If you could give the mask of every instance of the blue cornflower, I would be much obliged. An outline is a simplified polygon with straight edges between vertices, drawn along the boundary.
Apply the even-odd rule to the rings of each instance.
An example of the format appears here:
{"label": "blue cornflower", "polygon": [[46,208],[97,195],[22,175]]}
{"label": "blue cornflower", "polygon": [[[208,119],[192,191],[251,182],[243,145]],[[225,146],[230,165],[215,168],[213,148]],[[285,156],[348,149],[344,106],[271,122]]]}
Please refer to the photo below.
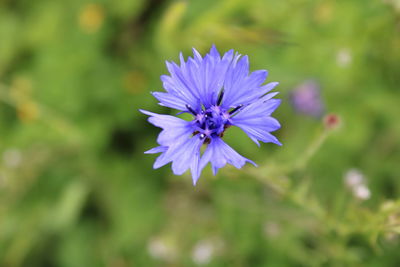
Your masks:
{"label": "blue cornflower", "polygon": [[[193,184],[195,185],[203,168],[210,162],[215,176],[216,172],[228,163],[240,169],[247,161],[256,166],[254,162],[240,155],[222,140],[225,130],[231,126],[236,126],[240,128],[259,146],[259,141],[270,142],[281,145],[277,138],[270,133],[280,128],[279,122],[270,115],[280,104],[280,99],[272,99],[277,93],[267,93],[276,86],[277,82],[262,85],[268,74],[266,70],[259,70],[249,73],[249,64],[247,56],[242,56],[232,50],[227,52],[221,57],[214,45],[204,58],[193,48],[194,56],[186,61],[180,53],[180,66],[173,62],[165,62],[171,76],[163,75],[161,79],[166,92],[152,92],[153,96],[158,99],[161,105],[189,113],[193,116],[193,121],[187,121],[174,116],[158,114],[143,110],[141,112],[150,116],[148,120],[154,125],[163,129],[159,135],[157,141],[160,145],[144,153],[161,153],[154,163],[154,168],[158,168],[172,161],[172,169],[174,174],[179,175],[190,169],[192,174]],[[202,154],[201,151],[203,145],[207,146]]]}

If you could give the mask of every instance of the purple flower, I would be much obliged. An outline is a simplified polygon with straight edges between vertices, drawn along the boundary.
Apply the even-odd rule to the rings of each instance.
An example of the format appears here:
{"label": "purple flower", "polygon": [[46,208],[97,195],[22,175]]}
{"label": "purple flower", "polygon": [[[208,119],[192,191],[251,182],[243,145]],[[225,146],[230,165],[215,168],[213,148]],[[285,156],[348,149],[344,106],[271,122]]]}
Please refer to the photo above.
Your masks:
{"label": "purple flower", "polygon": [[[280,128],[279,122],[270,115],[280,104],[280,99],[272,99],[277,93],[267,93],[276,86],[277,82],[262,85],[267,77],[267,71],[260,70],[249,73],[249,64],[247,56],[243,56],[230,50],[221,57],[214,45],[204,58],[193,48],[194,56],[186,61],[180,53],[180,66],[173,62],[165,62],[171,76],[164,75],[160,77],[166,92],[152,92],[153,96],[158,99],[161,105],[189,113],[193,116],[193,121],[187,121],[174,116],[158,114],[143,110],[139,110],[149,116],[149,122],[158,127],[163,128],[156,141],[161,145],[144,153],[161,153],[154,163],[154,168],[158,168],[172,161],[172,170],[174,174],[179,175],[190,169],[192,174],[193,184],[195,185],[203,168],[210,162],[215,176],[216,172],[228,163],[240,169],[246,162],[256,165],[254,162],[240,155],[222,140],[224,133],[229,127],[234,126],[241,128],[258,146],[260,142],[270,142],[281,145],[277,138],[270,133]],[[201,151],[203,145],[207,146],[202,154]]]}
{"label": "purple flower", "polygon": [[305,82],[296,87],[291,93],[291,102],[294,108],[297,112],[305,114],[314,117],[319,118],[323,115],[324,111],[324,105],[323,105],[320,93],[320,88],[318,84],[314,81],[305,81]]}

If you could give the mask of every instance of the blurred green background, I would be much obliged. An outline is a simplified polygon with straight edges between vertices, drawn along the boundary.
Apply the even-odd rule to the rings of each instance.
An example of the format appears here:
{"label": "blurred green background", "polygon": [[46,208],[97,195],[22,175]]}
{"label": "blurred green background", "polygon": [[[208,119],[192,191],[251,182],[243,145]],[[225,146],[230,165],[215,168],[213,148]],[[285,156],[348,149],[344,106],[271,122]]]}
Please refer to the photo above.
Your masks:
{"label": "blurred green background", "polygon": [[[300,0],[203,0],[179,1],[167,0],[71,1],[37,0],[0,0],[0,266],[277,266],[400,266],[400,122],[400,2],[396,0],[326,0],[322,1]],[[214,43],[222,53],[232,48],[250,56],[251,70],[268,69],[270,74],[268,81],[280,81],[277,90],[284,102],[275,113],[283,127],[275,133],[284,145],[263,144],[260,149],[242,133],[233,129],[226,133],[226,141],[241,154],[255,161],[261,167],[245,166],[241,171],[227,166],[215,178],[207,167],[195,188],[189,175],[173,176],[169,166],[153,171],[154,155],[144,155],[143,151],[155,146],[159,129],[147,123],[146,116],[138,112],[139,107],[161,113],[175,112],[158,105],[149,92],[163,90],[159,76],[166,73],[165,60],[177,60],[180,50],[188,57],[195,46],[204,55]],[[290,105],[289,96],[292,89],[310,78],[319,84],[326,110],[340,116],[341,125],[335,131],[325,131],[322,120],[296,113]],[[364,194],[354,194],[346,184],[355,171],[363,180]]]}

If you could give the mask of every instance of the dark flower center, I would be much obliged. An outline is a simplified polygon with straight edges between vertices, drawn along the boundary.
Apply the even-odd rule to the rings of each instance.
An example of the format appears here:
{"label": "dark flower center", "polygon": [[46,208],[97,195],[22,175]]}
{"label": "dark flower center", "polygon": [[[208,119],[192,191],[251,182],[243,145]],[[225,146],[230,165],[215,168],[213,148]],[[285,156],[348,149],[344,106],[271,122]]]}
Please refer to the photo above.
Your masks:
{"label": "dark flower center", "polygon": [[[200,112],[196,112],[190,105],[186,105],[187,110],[194,116],[193,125],[193,136],[199,134],[201,139],[205,139],[204,143],[209,143],[212,138],[219,137],[223,137],[224,132],[231,124],[230,119],[233,114],[243,107],[243,105],[239,105],[230,111],[227,110],[218,105],[212,106],[206,109],[202,109]],[[220,100],[218,100],[218,104],[220,104]]]}

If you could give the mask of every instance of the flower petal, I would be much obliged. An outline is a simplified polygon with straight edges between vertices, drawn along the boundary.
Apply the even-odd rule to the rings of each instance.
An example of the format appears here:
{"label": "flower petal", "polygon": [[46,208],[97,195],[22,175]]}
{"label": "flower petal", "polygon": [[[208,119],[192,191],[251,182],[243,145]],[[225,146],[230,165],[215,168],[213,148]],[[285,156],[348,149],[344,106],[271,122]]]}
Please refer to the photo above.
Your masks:
{"label": "flower petal", "polygon": [[200,147],[204,141],[197,136],[191,137],[181,138],[176,142],[169,146],[167,150],[157,158],[154,164],[153,168],[158,168],[172,161],[172,169],[174,174],[179,175],[183,174],[186,170],[190,168],[196,172],[191,174],[198,179],[198,173],[195,166],[198,165],[200,158]]}
{"label": "flower petal", "polygon": [[[245,93],[237,97],[237,100],[230,105],[234,107],[241,104],[243,104],[252,103],[256,101],[261,97],[267,93],[280,83],[274,82],[267,84],[263,86],[258,85],[254,87],[250,87],[252,86],[251,84],[247,85],[243,85],[243,87],[246,87],[250,89]],[[275,94],[279,93],[270,93],[272,94],[271,99]]]}
{"label": "flower petal", "polygon": [[168,147],[164,146],[159,146],[157,147],[156,147],[144,152],[146,154],[151,154],[162,153],[167,151]]}
{"label": "flower petal", "polygon": [[[189,78],[187,71],[186,63],[183,61],[180,67],[173,62],[166,62],[167,68],[172,76],[162,75],[161,79],[163,82],[163,86],[169,95],[169,99],[174,97],[185,104],[191,105],[193,108],[197,109],[201,108],[197,90],[195,86]],[[176,106],[171,106],[170,102],[165,102],[159,99],[162,104],[172,108],[176,108]],[[182,110],[187,110],[182,104],[179,109]]]}
{"label": "flower petal", "polygon": [[158,92],[152,92],[152,94],[160,103],[160,105],[179,110],[185,110],[187,109],[186,106],[187,105],[185,101],[175,95],[170,93]]}
{"label": "flower petal", "polygon": [[240,85],[245,78],[248,74],[248,59],[246,55],[240,59],[241,55],[236,53],[231,63],[228,68],[224,82],[224,98],[222,103],[224,107],[229,107],[229,106],[238,90],[242,90],[241,89]]}
{"label": "flower petal", "polygon": [[182,175],[186,170],[192,166],[193,162],[199,160],[200,151],[200,147],[204,141],[197,136],[185,139],[187,140],[178,146],[180,147],[175,149],[175,146],[170,147],[171,151],[169,152],[173,158],[172,169],[175,175]]}
{"label": "flower petal", "polygon": [[273,99],[265,100],[271,96],[267,95],[262,98],[248,106],[244,108],[235,116],[231,118],[231,123],[236,126],[241,128],[257,145],[260,145],[258,141],[267,142],[272,142],[276,144],[281,145],[277,138],[273,136],[270,132],[274,131],[280,128],[280,125],[278,121],[270,116],[273,111],[278,107],[280,103],[280,99]]}
{"label": "flower petal", "polygon": [[194,59],[189,57],[186,66],[186,74],[188,74],[188,79],[199,94],[199,99],[201,99],[201,104],[208,108],[212,105],[215,105],[220,91],[222,88],[227,70],[232,61],[233,54],[233,50],[229,51],[221,58],[215,47],[212,47],[209,53],[201,60],[200,60],[198,51],[194,50]]}
{"label": "flower petal", "polygon": [[237,62],[239,55],[237,55],[230,66],[226,74],[226,78],[224,82],[224,90],[225,96],[222,105],[225,108],[230,108],[235,107],[239,105],[246,105],[252,103],[275,87],[278,83],[275,82],[264,85],[262,85],[268,76],[268,72],[265,70],[259,70],[252,72],[249,76],[248,73],[249,65],[247,56],[245,56]]}
{"label": "flower petal", "polygon": [[143,113],[150,116],[148,119],[149,122],[154,125],[163,129],[158,136],[157,141],[160,145],[165,146],[169,146],[173,143],[180,138],[186,138],[193,132],[192,123],[176,117],[168,115],[160,114],[155,113],[143,110],[139,110]]}
{"label": "flower petal", "polygon": [[239,154],[223,141],[221,138],[217,137],[218,138],[213,138],[204,153],[200,161],[200,171],[206,166],[208,162],[211,162],[212,167],[214,175],[217,173],[218,169],[224,167],[228,163],[234,166],[239,169],[244,166],[246,162],[248,162],[256,166],[254,162],[244,157]]}

